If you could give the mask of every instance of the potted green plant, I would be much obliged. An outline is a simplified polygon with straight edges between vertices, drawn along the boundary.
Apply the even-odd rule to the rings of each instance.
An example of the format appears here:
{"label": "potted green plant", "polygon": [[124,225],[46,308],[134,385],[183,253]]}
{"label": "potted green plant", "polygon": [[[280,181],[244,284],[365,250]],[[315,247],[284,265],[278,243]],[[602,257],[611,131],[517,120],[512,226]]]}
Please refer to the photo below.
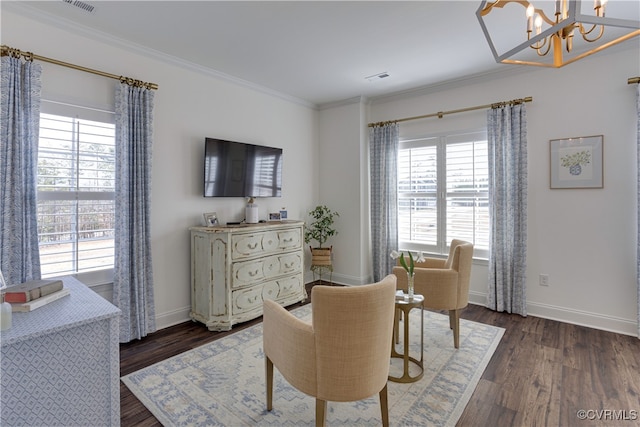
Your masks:
{"label": "potted green plant", "polygon": [[324,265],[331,266],[331,255],[332,247],[327,248],[323,246],[331,236],[339,234],[334,227],[335,218],[340,216],[337,212],[330,210],[327,206],[321,205],[317,205],[309,214],[314,220],[310,223],[305,225],[304,237],[306,244],[314,240],[319,244],[316,248],[309,246],[312,254],[312,266]]}

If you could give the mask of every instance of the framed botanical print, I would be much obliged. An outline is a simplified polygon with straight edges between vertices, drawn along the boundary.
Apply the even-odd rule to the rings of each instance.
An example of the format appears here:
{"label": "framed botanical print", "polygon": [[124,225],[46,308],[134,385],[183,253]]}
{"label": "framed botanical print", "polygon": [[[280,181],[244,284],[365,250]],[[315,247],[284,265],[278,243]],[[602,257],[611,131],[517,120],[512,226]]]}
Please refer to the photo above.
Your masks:
{"label": "framed botanical print", "polygon": [[603,188],[603,135],[550,140],[550,189]]}

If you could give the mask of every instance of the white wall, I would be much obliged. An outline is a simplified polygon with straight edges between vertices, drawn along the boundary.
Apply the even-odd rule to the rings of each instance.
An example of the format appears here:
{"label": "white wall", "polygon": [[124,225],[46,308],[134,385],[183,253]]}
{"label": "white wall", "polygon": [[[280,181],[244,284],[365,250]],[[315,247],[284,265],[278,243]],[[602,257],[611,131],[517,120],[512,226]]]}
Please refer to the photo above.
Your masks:
{"label": "white wall", "polygon": [[[266,219],[269,212],[276,212],[285,206],[291,218],[306,219],[306,214],[318,201],[318,164],[316,159],[318,126],[316,110],[302,104],[245,87],[196,71],[178,63],[158,59],[158,56],[142,54],[134,49],[108,40],[103,41],[66,31],[57,25],[51,25],[2,10],[2,43],[15,48],[83,66],[159,84],[155,97],[152,196],[152,249],[157,323],[159,328],[188,319],[190,304],[190,264],[189,227],[200,224],[203,212],[215,211],[223,222],[243,219],[245,202],[242,198],[202,198],[204,137],[219,137],[280,147],[284,150],[283,177],[283,198],[258,199],[261,219]],[[43,97],[105,108],[112,106],[115,81],[51,64],[43,64]]]}
{"label": "white wall", "polygon": [[[261,217],[286,206],[290,218],[307,219],[307,211],[320,203],[340,212],[338,236],[332,242],[336,250],[334,280],[355,285],[370,281],[371,274],[368,228],[367,135],[366,122],[388,120],[530,96],[534,102],[527,104],[529,153],[528,266],[528,313],[636,335],[636,207],[635,88],[626,83],[627,78],[640,75],[640,41],[632,39],[630,49],[601,53],[560,69],[528,68],[519,74],[508,74],[429,91],[416,92],[375,100],[367,105],[360,100],[317,111],[299,103],[244,87],[157,55],[148,54],[119,42],[63,30],[61,26],[26,18],[2,9],[2,44],[84,66],[159,84],[155,99],[152,212],[152,244],[157,315],[159,328],[187,319],[189,307],[189,226],[200,223],[202,212],[216,211],[223,222],[243,218],[243,199],[202,199],[201,194],[203,137],[210,136],[252,141],[284,148],[283,198],[259,200]],[[566,137],[604,134],[604,189],[582,190],[549,190],[549,140]],[[111,105],[114,81],[55,66],[46,66],[43,87],[44,96],[82,103],[89,93],[93,107]],[[474,130],[485,126],[484,112],[472,112],[401,124],[402,137],[454,130]],[[472,274],[472,300],[483,304],[486,293],[486,266],[476,265]],[[539,287],[538,274],[549,274],[550,287]]]}
{"label": "white wall", "polygon": [[367,283],[371,274],[367,261],[369,228],[368,212],[363,205],[368,203],[367,190],[367,162],[362,159],[363,152],[366,152],[366,139],[363,131],[364,107],[360,97],[332,108],[319,111],[319,133],[321,141],[319,154],[320,164],[319,182],[320,190],[320,203],[338,212],[340,216],[335,223],[338,235],[331,238],[327,245],[333,245],[333,282],[354,285]]}
{"label": "white wall", "polygon": [[[635,86],[626,84],[628,78],[640,75],[640,41],[635,38],[625,50],[601,53],[559,69],[529,68],[518,74],[509,73],[491,79],[444,87],[440,91],[420,92],[376,100],[371,103],[369,121],[373,122],[413,116],[532,96],[534,101],[527,104],[528,128],[528,203],[527,288],[528,314],[535,315],[636,335],[637,331],[636,276],[636,127]],[[604,189],[554,190],[549,189],[549,140],[590,135],[604,135]],[[436,118],[401,123],[401,137],[422,136],[443,131],[472,130],[486,126],[486,111],[477,111]],[[487,289],[487,267],[475,264],[472,283],[472,300],[484,305]],[[539,287],[538,274],[548,274],[550,287]]]}

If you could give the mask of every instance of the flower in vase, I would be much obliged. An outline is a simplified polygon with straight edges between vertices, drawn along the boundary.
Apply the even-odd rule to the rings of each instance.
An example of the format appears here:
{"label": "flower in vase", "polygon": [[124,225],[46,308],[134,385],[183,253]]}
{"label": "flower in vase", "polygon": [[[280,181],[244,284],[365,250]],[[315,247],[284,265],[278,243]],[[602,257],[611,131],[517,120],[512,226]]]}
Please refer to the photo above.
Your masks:
{"label": "flower in vase", "polygon": [[[409,260],[409,264],[406,262],[404,253],[393,250],[390,255],[392,259],[400,259],[400,264],[407,272],[410,277],[413,277],[414,274],[414,259],[412,254],[409,250],[408,254]],[[425,258],[422,251],[420,251],[417,258],[415,262],[424,262]]]}

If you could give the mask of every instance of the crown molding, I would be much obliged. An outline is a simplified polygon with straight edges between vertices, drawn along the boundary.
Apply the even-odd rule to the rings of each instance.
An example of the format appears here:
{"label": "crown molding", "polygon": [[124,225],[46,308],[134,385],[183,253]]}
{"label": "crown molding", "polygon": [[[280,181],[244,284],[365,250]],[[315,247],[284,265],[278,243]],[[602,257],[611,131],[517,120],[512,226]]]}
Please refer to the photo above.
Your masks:
{"label": "crown molding", "polygon": [[[261,85],[238,78],[213,69],[202,66],[144,46],[136,44],[63,18],[57,17],[30,6],[25,2],[5,1],[1,3],[3,9],[57,28],[100,42],[113,46],[172,65],[231,83],[235,85],[271,96],[305,107],[317,110],[318,106],[314,103],[277,91]],[[11,46],[17,48],[21,46]]]}
{"label": "crown molding", "polygon": [[400,100],[412,97],[417,97],[457,88],[462,86],[480,83],[525,73],[533,71],[531,67],[525,67],[514,65],[505,65],[505,69],[496,70],[470,75],[460,78],[448,80],[428,85],[397,92],[390,94],[382,95],[370,98],[370,105]]}
{"label": "crown molding", "polygon": [[364,96],[356,96],[342,100],[325,103],[318,105],[317,108],[319,110],[324,110],[344,106],[356,104],[361,104],[366,105],[368,102],[368,98]]}
{"label": "crown molding", "polygon": [[[523,65],[502,64],[503,68],[486,72],[477,73],[460,78],[448,80],[424,86],[414,88],[389,94],[381,95],[369,98],[369,105],[373,105],[415,97],[422,96],[453,89],[468,85],[482,83],[517,75],[546,70],[556,70],[555,68],[551,68]],[[640,38],[635,38],[635,44],[630,40],[624,43],[610,47],[599,53],[598,57],[614,54],[618,52],[634,49],[637,51],[640,42]],[[596,58],[595,54],[580,61],[588,61]]]}

